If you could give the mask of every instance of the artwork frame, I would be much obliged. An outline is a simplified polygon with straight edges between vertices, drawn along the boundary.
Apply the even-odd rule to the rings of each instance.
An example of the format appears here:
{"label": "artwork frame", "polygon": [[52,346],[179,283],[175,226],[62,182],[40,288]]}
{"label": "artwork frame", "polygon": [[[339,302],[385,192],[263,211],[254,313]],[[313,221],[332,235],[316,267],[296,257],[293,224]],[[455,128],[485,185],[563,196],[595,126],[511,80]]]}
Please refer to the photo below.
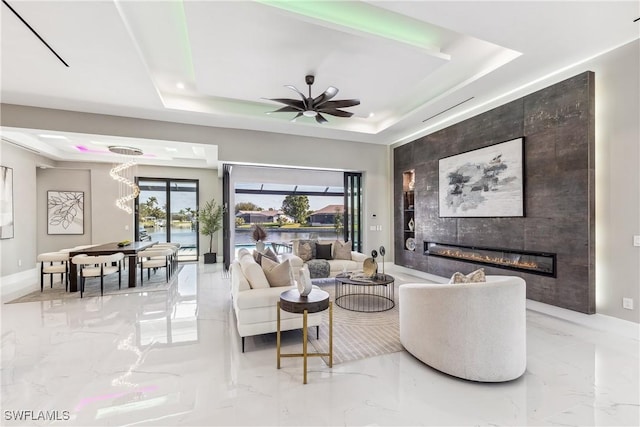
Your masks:
{"label": "artwork frame", "polygon": [[525,217],[524,148],[524,136],[440,159],[438,172],[439,182],[439,216],[445,218],[476,218]]}
{"label": "artwork frame", "polygon": [[12,167],[0,166],[0,239],[10,239],[14,238],[15,226],[14,205],[13,184],[14,176]]}
{"label": "artwork frame", "polygon": [[52,235],[84,235],[84,192],[80,191],[61,191],[49,190],[47,193],[47,234]]}

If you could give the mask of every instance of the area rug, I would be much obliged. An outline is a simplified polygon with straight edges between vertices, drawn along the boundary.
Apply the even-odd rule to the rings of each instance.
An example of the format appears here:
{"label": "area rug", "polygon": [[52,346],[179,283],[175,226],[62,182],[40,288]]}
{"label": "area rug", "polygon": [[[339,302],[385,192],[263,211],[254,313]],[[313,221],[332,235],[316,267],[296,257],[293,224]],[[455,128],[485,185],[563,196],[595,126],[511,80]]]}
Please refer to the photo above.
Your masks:
{"label": "area rug", "polygon": [[[140,285],[138,276],[138,285],[134,288],[128,288],[127,284],[128,276],[128,271],[125,269],[122,274],[122,288],[118,290],[118,274],[107,275],[104,280],[104,296],[110,295],[125,294],[136,292],[147,292],[166,291],[177,278],[183,266],[179,266],[177,271],[173,274],[168,283],[165,281],[166,277],[163,269],[159,270],[148,279],[146,272],[142,288]],[[54,287],[50,289],[48,279],[45,283],[44,291],[37,290],[14,300],[7,302],[7,304],[44,301],[67,299],[76,299],[80,298],[80,292],[66,292],[62,284],[58,283],[54,283]],[[100,282],[99,278],[88,278],[85,283],[85,290],[83,294],[83,298],[96,297],[100,297]]]}
{"label": "area rug", "polygon": [[[350,361],[397,352],[404,349],[399,338],[398,282],[395,282],[395,296],[396,304],[394,308],[388,311],[373,313],[356,312],[344,309],[333,303],[333,363],[338,364]],[[320,331],[320,339],[316,340],[314,331],[309,334],[309,342],[317,352],[328,352],[328,338],[329,310],[322,311],[323,319]],[[334,301],[334,286],[329,283],[318,285],[324,290],[329,292],[331,301]],[[323,357],[327,363],[328,358]]]}

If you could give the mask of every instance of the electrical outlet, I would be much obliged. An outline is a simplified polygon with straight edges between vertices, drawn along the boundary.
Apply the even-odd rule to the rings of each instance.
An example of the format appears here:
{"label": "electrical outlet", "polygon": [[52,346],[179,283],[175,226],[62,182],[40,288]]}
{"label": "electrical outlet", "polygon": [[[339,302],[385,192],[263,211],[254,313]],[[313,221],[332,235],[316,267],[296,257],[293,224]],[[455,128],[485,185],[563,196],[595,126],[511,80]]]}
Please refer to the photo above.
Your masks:
{"label": "electrical outlet", "polygon": [[125,225],[125,231],[128,231],[129,229],[129,225]]}
{"label": "electrical outlet", "polygon": [[622,304],[622,305],[624,309],[633,310],[634,308],[633,304],[633,300],[634,299],[630,298],[623,297]]}
{"label": "electrical outlet", "polygon": [[20,259],[18,259],[18,266],[21,267],[22,265],[22,260]]}
{"label": "electrical outlet", "polygon": [[634,235],[633,238],[633,245],[637,247],[640,247],[640,235]]}

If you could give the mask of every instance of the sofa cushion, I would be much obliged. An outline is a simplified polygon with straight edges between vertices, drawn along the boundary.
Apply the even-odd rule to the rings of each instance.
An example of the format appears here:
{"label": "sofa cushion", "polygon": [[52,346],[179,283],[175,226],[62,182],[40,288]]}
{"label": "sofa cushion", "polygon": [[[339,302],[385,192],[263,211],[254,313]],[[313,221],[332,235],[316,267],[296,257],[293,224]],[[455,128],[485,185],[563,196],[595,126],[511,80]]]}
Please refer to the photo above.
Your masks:
{"label": "sofa cushion", "polygon": [[467,275],[462,274],[464,273],[457,272],[453,274],[449,282],[450,284],[473,283],[482,283],[486,282],[484,270],[483,267],[472,272]]}
{"label": "sofa cushion", "polygon": [[329,260],[333,259],[332,252],[332,244],[330,243],[318,243],[320,242],[316,243],[316,255],[315,259],[320,259]]}
{"label": "sofa cushion", "polygon": [[336,240],[333,245],[333,259],[351,260],[351,254],[352,246],[351,241],[343,242]]}
{"label": "sofa cushion", "polygon": [[253,257],[256,262],[261,265],[262,265],[262,260],[263,258],[267,258],[277,263],[279,263],[279,261],[277,255],[270,249],[272,248],[267,248],[264,252],[260,252],[256,250],[253,251]]}
{"label": "sofa cushion", "polygon": [[302,244],[307,243],[311,246],[312,253],[310,260],[316,257],[316,252],[315,243],[318,241],[314,239],[296,239],[298,240],[293,240],[292,250],[293,254],[297,256],[303,258],[299,255],[299,251],[300,247]]}
{"label": "sofa cushion", "polygon": [[249,250],[245,248],[242,248],[238,250],[237,255],[237,259],[239,260],[244,256],[248,254],[249,255],[251,254]]}
{"label": "sofa cushion", "polygon": [[277,263],[268,258],[264,257],[262,259],[262,268],[270,287],[274,287],[291,286],[291,266],[288,260],[281,263]]}
{"label": "sofa cushion", "polygon": [[312,259],[314,259],[313,249],[315,248],[315,244],[314,243],[312,248],[312,244],[307,241],[304,242],[300,241],[298,247],[298,253],[297,255],[304,261],[308,261]]}
{"label": "sofa cushion", "polygon": [[260,265],[258,265],[250,254],[247,256],[243,256],[240,260],[241,269],[243,274],[249,283],[252,289],[256,289],[269,288],[269,283]]}

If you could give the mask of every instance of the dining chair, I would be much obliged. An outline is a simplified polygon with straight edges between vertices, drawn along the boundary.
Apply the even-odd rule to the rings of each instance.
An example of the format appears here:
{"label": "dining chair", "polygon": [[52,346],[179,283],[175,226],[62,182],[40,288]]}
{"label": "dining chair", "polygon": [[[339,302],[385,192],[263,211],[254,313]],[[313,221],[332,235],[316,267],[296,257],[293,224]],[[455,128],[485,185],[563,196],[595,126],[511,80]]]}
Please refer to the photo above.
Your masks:
{"label": "dining chair", "polygon": [[158,243],[153,245],[151,249],[164,248],[168,248],[172,249],[171,262],[171,275],[176,270],[178,262],[178,254],[181,246],[180,243],[168,242]]}
{"label": "dining chair", "polygon": [[67,291],[69,282],[68,271],[69,254],[62,252],[48,252],[37,255],[37,259],[41,264],[40,272],[41,284],[41,292],[43,292],[44,284],[44,278],[45,274],[50,275],[50,287],[53,288],[53,279],[55,274],[60,274],[61,282],[65,282],[65,291]]}
{"label": "dining chair", "polygon": [[168,282],[171,274],[171,270],[173,262],[172,257],[175,249],[168,247],[158,247],[157,249],[155,245],[153,247],[140,251],[137,255],[140,267],[140,283],[143,287],[144,274],[144,270],[147,269],[147,278],[149,281],[150,277],[151,269],[157,270],[159,268],[165,268],[166,281]]}
{"label": "dining chair", "polygon": [[119,289],[121,289],[122,266],[124,254],[121,252],[109,255],[91,256],[84,254],[77,255],[72,258],[72,262],[78,266],[78,273],[80,277],[80,285],[81,299],[83,296],[86,278],[91,277],[100,277],[100,282],[101,296],[104,296],[104,276],[118,272]]}

